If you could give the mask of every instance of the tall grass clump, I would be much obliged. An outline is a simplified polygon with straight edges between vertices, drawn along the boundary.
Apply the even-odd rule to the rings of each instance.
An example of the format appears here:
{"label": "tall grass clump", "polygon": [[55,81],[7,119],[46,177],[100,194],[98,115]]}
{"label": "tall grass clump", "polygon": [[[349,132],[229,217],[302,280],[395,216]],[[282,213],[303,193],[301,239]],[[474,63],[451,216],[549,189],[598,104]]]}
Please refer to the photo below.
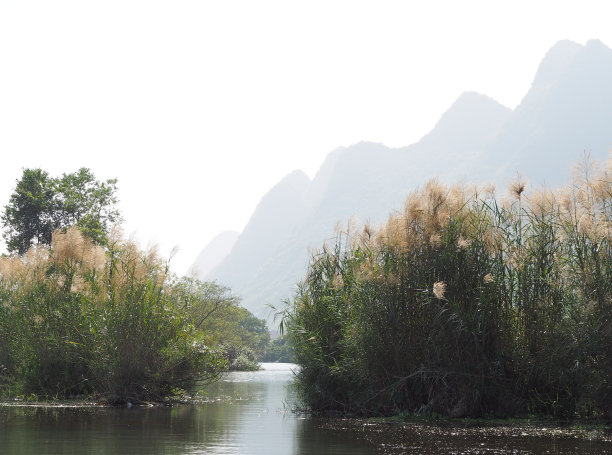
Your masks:
{"label": "tall grass clump", "polygon": [[608,170],[584,169],[571,187],[559,192],[543,191],[527,193],[520,179],[511,184],[509,197],[498,201],[493,190],[463,186],[448,187],[433,180],[409,196],[402,211],[392,214],[384,227],[348,228],[338,233],[335,241],[313,255],[306,277],[285,313],[282,326],[290,336],[300,370],[297,380],[302,399],[313,411],[367,415],[385,415],[416,412],[460,416],[543,414],[561,417],[598,415],[612,411],[612,311],[612,185]]}
{"label": "tall grass clump", "polygon": [[0,383],[6,396],[33,396],[45,399],[95,395],[110,403],[149,401],[161,401],[179,389],[188,390],[199,381],[215,379],[225,366],[220,354],[206,345],[203,333],[197,331],[189,308],[179,300],[175,280],[168,273],[168,266],[158,256],[155,250],[140,251],[132,241],[123,239],[117,232],[112,234],[106,248],[95,245],[76,228],[55,232],[50,247],[34,246],[23,256],[0,258],[0,370]]}

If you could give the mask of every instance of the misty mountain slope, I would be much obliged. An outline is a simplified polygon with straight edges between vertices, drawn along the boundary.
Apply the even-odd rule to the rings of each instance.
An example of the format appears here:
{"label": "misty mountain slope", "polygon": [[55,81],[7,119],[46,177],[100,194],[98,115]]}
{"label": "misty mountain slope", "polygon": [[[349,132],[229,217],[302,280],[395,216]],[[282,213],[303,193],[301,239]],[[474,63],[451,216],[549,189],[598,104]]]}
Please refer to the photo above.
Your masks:
{"label": "misty mountain slope", "polygon": [[598,41],[589,41],[585,47],[564,40],[553,47],[540,66],[531,88],[495,141],[489,146],[487,164],[493,171],[498,182],[519,170],[532,185],[560,185],[568,181],[570,176],[569,166],[578,160],[583,152],[589,152],[593,157],[604,159],[612,147],[612,50]]}
{"label": "misty mountain slope", "polygon": [[228,256],[240,236],[240,232],[230,231],[225,231],[212,239],[209,243],[200,253],[190,268],[188,275],[193,277],[204,278]]}
{"label": "misty mountain slope", "polygon": [[245,229],[236,242],[230,253],[222,263],[207,274],[206,279],[217,279],[223,284],[231,286],[239,294],[246,280],[260,268],[275,252],[278,244],[304,216],[305,208],[305,197],[310,181],[302,171],[294,171],[283,179],[264,196],[256,208]]}
{"label": "misty mountain slope", "polygon": [[[234,286],[234,291],[242,296],[244,305],[260,317],[270,316],[266,304],[279,306],[282,300],[291,296],[298,281],[304,277],[309,257],[309,249],[321,247],[323,242],[334,237],[334,226],[355,216],[359,222],[383,223],[391,211],[401,208],[406,195],[435,176],[445,183],[490,181],[504,187],[519,169],[533,186],[545,182],[554,185],[566,183],[570,167],[581,158],[583,150],[590,151],[594,159],[604,160],[612,144],[612,51],[598,41],[591,41],[585,46],[562,40],[547,53],[539,67],[529,92],[514,112],[486,96],[471,92],[462,94],[442,116],[432,131],[415,144],[394,150],[381,144],[366,142],[336,149],[329,154],[311,183],[303,176],[298,193],[294,191],[275,209],[262,210],[259,206],[234,248],[222,264],[206,277]],[[293,220],[278,223],[277,219],[291,210],[293,206]],[[270,193],[287,191],[282,182],[261,200],[263,206]],[[265,244],[267,254],[253,254]]]}
{"label": "misty mountain slope", "polygon": [[[355,216],[363,221],[368,220],[375,222],[385,221],[390,211],[401,206],[408,193],[431,178],[443,176],[452,182],[464,178],[472,165],[472,161],[506,122],[512,111],[487,97],[474,93],[464,93],[441,118],[432,131],[418,143],[408,147],[392,149],[381,144],[362,142],[342,150],[333,160],[333,169],[326,169],[325,163],[310,186],[315,187],[319,181],[319,174],[329,175],[321,200],[311,208],[306,223],[296,229],[295,235],[304,238],[309,236],[319,245],[323,236],[330,236],[334,233],[329,229],[339,221]],[[452,167],[448,165],[451,160],[456,160]]]}
{"label": "misty mountain slope", "polygon": [[[264,218],[259,207],[228,260],[207,277],[232,286],[243,299],[243,305],[260,317],[270,316],[266,304],[278,306],[281,300],[292,295],[296,282],[303,278],[309,258],[309,249],[320,247],[323,241],[333,237],[336,224],[355,217],[361,222],[383,223],[393,209],[400,207],[409,192],[444,170],[436,157],[451,152],[459,157],[463,154],[472,156],[485,145],[491,135],[495,134],[512,112],[488,97],[472,93],[461,96],[443,116],[431,133],[418,144],[400,149],[391,149],[381,144],[362,142],[349,147],[336,149],[326,159],[305,193],[305,209],[297,223],[284,226],[285,231],[275,230],[276,243],[269,238],[266,245],[275,251],[267,257],[259,255],[260,262],[249,269],[239,268],[233,264],[245,264],[246,248],[243,254],[236,254],[240,244],[252,244],[252,240],[247,240],[256,219]],[[453,172],[445,171],[455,179],[462,178],[469,167],[464,161],[464,166],[453,166]],[[267,224],[274,224],[271,218]]]}

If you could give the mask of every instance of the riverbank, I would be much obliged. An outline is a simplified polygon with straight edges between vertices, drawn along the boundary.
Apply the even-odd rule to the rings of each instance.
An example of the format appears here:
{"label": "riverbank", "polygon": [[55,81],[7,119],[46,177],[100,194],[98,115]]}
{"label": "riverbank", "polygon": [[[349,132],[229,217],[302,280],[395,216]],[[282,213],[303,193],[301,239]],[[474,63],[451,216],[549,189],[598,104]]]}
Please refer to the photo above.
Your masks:
{"label": "riverbank", "polygon": [[0,447],[8,453],[30,454],[49,453],[129,453],[139,455],[162,452],[171,455],[187,453],[208,453],[272,455],[328,453],[358,455],[417,453],[427,455],[458,453],[465,455],[492,453],[496,455],[524,454],[601,455],[612,453],[612,443],[606,428],[596,426],[570,427],[549,422],[499,421],[489,424],[485,421],[469,419],[410,419],[406,416],[381,419],[324,418],[290,411],[298,401],[292,383],[297,366],[288,364],[263,364],[263,370],[254,372],[231,372],[206,388],[206,401],[184,405],[122,408],[74,403],[22,403],[16,406],[0,406]]}
{"label": "riverbank", "polygon": [[380,418],[358,419],[323,418],[318,421],[318,427],[327,431],[342,431],[358,435],[370,444],[379,448],[381,453],[389,454],[410,453],[442,454],[455,453],[469,454],[492,453],[498,454],[525,453],[579,454],[612,453],[612,429],[609,425],[572,423],[564,424],[557,422],[526,419],[493,420],[477,419],[432,419]]}

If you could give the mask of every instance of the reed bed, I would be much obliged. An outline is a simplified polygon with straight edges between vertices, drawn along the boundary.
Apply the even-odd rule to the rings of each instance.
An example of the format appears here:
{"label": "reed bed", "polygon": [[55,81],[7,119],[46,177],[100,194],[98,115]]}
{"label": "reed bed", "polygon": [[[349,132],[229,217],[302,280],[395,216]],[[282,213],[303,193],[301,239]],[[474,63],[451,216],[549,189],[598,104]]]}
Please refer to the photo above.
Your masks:
{"label": "reed bed", "polygon": [[389,415],[405,413],[433,413],[450,416],[510,416],[533,414],[561,417],[596,417],[612,413],[612,188],[611,167],[599,168],[588,162],[579,168],[571,186],[559,191],[528,191],[520,178],[510,184],[508,196],[498,199],[493,188],[444,185],[434,180],[409,196],[402,210],[392,214],[384,226],[347,227],[312,256],[307,275],[284,313],[281,325],[291,339],[300,369],[297,380],[303,403],[315,412],[361,415]]}
{"label": "reed bed", "polygon": [[205,335],[194,326],[193,308],[199,304],[196,285],[188,296],[182,284],[168,274],[167,264],[159,258],[155,249],[141,251],[132,241],[124,239],[117,230],[112,233],[105,248],[94,244],[74,227],[54,233],[50,248],[42,246],[32,247],[25,255],[0,258],[0,395],[7,397],[21,396],[42,399],[97,396],[101,401],[114,404],[130,402],[162,401],[180,389],[187,390],[198,382],[215,379],[226,366],[219,352],[208,347]]}

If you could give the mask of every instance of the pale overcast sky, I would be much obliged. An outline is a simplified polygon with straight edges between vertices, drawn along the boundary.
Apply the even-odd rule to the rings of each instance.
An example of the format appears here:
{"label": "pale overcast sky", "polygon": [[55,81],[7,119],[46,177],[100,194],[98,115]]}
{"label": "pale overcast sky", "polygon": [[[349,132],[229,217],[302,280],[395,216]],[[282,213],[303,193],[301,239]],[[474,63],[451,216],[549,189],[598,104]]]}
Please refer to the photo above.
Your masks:
{"label": "pale overcast sky", "polygon": [[608,1],[332,1],[178,1],[55,1],[0,1],[0,204],[3,208],[23,167],[40,167],[55,175],[89,166],[98,178],[117,178],[126,233],[134,232],[141,243],[158,242],[164,255],[175,245],[181,250],[174,260],[174,270],[181,275],[213,236],[224,230],[242,230],[260,198],[283,176],[299,167],[312,177],[329,151],[363,140],[382,142],[390,146],[410,145],[430,130],[441,115],[464,90],[481,92],[512,108],[521,101],[545,52],[558,40],[571,39],[582,44],[595,37],[612,47],[612,3]]}

